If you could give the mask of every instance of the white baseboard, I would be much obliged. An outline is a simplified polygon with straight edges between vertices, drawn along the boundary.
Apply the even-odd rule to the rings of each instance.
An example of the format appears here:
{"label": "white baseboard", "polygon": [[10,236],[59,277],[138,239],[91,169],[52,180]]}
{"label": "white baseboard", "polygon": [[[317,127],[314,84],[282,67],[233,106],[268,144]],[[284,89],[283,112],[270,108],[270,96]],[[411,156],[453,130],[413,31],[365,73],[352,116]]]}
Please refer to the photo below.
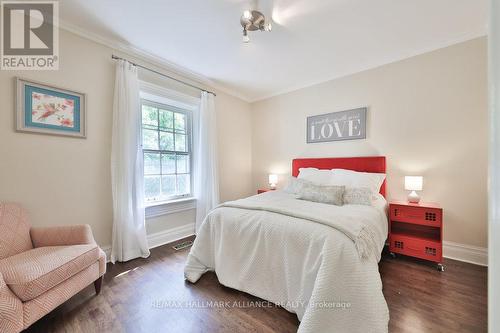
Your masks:
{"label": "white baseboard", "polygon": [[110,262],[111,252],[111,246],[105,246],[100,248],[105,252],[106,256],[107,263],[108,262]]}
{"label": "white baseboard", "polygon": [[[194,235],[195,228],[195,224],[194,223],[185,225],[173,228],[156,233],[151,234],[147,235],[148,244],[150,249],[163,245],[174,242],[180,239]],[[107,262],[110,262],[111,250],[111,246],[103,246],[102,249],[106,254],[107,258]]]}
{"label": "white baseboard", "polygon": [[479,247],[457,243],[448,241],[443,241],[443,255],[444,257],[460,261],[474,264],[484,266],[488,266],[488,252],[487,248]]}
{"label": "white baseboard", "polygon": [[[487,248],[473,246],[447,241],[443,241],[443,256],[451,259],[483,266],[488,266],[488,253]],[[157,233],[151,234],[147,236],[150,249],[153,248],[170,243],[183,238],[194,235],[195,228],[194,224],[189,224],[187,225],[181,226],[162,231]],[[102,247],[109,261],[111,250],[110,246]]]}
{"label": "white baseboard", "polygon": [[151,249],[163,245],[173,242],[186,237],[194,235],[195,228],[195,224],[190,224],[181,226],[169,229],[156,233],[151,234],[147,236],[149,247]]}

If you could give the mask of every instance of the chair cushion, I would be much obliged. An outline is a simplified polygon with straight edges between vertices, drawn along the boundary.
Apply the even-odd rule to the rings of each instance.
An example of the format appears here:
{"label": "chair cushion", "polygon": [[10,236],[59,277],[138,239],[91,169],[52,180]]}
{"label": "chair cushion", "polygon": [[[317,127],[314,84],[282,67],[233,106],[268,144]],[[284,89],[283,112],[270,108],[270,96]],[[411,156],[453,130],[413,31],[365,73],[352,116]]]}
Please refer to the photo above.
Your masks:
{"label": "chair cushion", "polygon": [[0,260],[0,271],[4,278],[5,282],[13,292],[24,302],[28,301],[35,298],[79,272],[99,260],[99,247],[95,244],[86,244],[84,245],[60,246],[43,247],[37,248]]}
{"label": "chair cushion", "polygon": [[[96,262],[79,272],[69,279],[63,282],[36,298],[27,302],[22,303],[21,322],[24,322],[25,329],[42,317],[66,301],[99,278],[99,263]],[[99,323],[101,330],[97,331],[89,329],[76,323],[76,327],[71,324],[64,332],[110,332],[119,331],[118,329],[114,330],[106,330],[107,325],[103,326]],[[100,304],[88,311],[93,320],[101,320],[102,313],[98,309],[102,306]],[[112,311],[109,307],[106,311]],[[72,318],[69,321],[74,323]],[[108,322],[112,325],[114,322]],[[31,331],[37,331],[35,328]],[[93,312],[96,311],[97,315]],[[74,331],[71,327],[75,328]]]}
{"label": "chair cushion", "polygon": [[0,203],[0,259],[3,259],[31,249],[33,248],[30,233],[30,225],[29,225],[26,211],[19,205],[12,203]]}

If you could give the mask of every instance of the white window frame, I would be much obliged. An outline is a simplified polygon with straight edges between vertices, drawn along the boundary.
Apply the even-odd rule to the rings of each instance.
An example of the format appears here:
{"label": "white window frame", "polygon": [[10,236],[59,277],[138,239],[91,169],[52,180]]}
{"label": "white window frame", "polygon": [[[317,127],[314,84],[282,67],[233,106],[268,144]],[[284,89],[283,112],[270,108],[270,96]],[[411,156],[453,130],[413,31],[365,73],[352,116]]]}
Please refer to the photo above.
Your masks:
{"label": "white window frame", "polygon": [[[171,111],[171,112],[184,115],[185,119],[185,130],[182,134],[186,136],[185,149],[187,151],[181,151],[175,150],[175,134],[179,134],[175,129],[175,116],[174,119],[174,127],[170,133],[172,133],[174,142],[174,150],[148,149],[142,148],[143,156],[146,154],[160,154],[160,156],[168,154],[177,156],[182,155],[189,157],[189,180],[190,182],[189,193],[185,194],[167,196],[162,199],[157,199],[146,201],[146,205],[149,202],[155,203],[172,201],[192,197],[193,195],[193,160],[192,137],[192,112],[169,105],[159,103],[145,99],[141,99],[141,112],[144,105],[159,109]],[[160,142],[160,135],[161,131],[159,127],[156,130],[158,137],[158,142]],[[175,174],[177,177],[177,162],[175,162]],[[163,174],[161,168],[160,169],[160,178]],[[159,113],[158,115],[158,123],[159,121]],[[144,130],[143,126],[142,130]]]}
{"label": "white window frame", "polygon": [[[195,97],[184,94],[148,82],[140,81],[140,97],[142,99],[161,104],[172,106],[179,109],[190,111],[191,115],[191,133],[190,141],[191,157],[190,161],[191,167],[191,194],[194,195],[194,179],[195,177],[193,165],[196,158],[195,154],[196,150],[196,145],[198,134],[198,121],[200,98]],[[196,208],[196,200],[194,196],[186,197],[161,201],[157,201],[145,202],[146,214],[146,218],[150,218],[179,212]],[[142,130],[142,121],[141,128]]]}

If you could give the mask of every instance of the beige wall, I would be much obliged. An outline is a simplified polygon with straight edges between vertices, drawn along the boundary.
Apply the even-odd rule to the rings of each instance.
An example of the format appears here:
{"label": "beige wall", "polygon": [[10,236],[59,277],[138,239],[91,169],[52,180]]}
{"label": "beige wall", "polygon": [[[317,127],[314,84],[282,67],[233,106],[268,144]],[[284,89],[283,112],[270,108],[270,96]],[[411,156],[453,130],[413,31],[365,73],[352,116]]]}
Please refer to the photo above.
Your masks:
{"label": "beige wall", "polygon": [[[119,53],[107,47],[65,31],[60,32],[60,69],[56,71],[0,71],[0,201],[14,201],[22,203],[31,213],[31,223],[38,226],[86,223],[91,225],[98,243],[104,246],[111,244],[112,212],[110,173],[111,129],[114,76],[114,63],[111,59],[111,53]],[[18,133],[14,131],[14,76],[18,76],[86,93],[88,97],[87,111],[88,139],[78,139],[43,135]],[[249,104],[221,92],[217,92],[217,115],[220,120],[219,133],[219,147],[221,171],[221,198],[228,200],[251,194],[251,128]],[[157,232],[188,223],[194,223],[194,211],[188,211],[155,218],[148,221],[148,233]],[[193,95],[198,93],[146,73],[141,73],[141,79],[149,81]],[[230,181],[225,175],[230,175],[234,181]],[[235,154],[242,155],[234,159]]]}
{"label": "beige wall", "polygon": [[[486,247],[486,225],[487,117],[486,38],[480,38],[416,57],[251,104],[218,91],[217,104],[221,201],[251,195],[258,186],[266,186],[267,173],[290,174],[290,160],[297,157],[384,155],[388,158],[388,198],[403,199],[406,195],[403,186],[403,175],[420,174],[424,176],[423,200],[439,202],[445,208],[445,240]],[[61,30],[60,71],[0,71],[0,200],[21,202],[31,213],[32,225],[51,225],[89,223],[93,229],[97,240],[102,246],[110,245],[112,217],[109,162],[111,145],[111,114],[115,64],[109,57],[117,51]],[[53,136],[18,133],[14,131],[14,76],[18,76],[88,93],[88,138],[83,140]],[[361,106],[369,106],[367,140],[306,145],[305,140],[306,116],[342,110]],[[194,222],[194,210],[148,219],[148,234]],[[198,92],[142,71],[141,79],[195,96]]]}
{"label": "beige wall", "polygon": [[[253,171],[254,185],[266,186],[267,173],[290,174],[290,161],[296,157],[321,157],[383,155],[387,156],[388,192],[389,199],[405,199],[404,175],[424,175],[423,201],[439,202],[444,207],[445,221],[445,240],[471,245],[485,247],[487,242],[487,135],[488,131],[487,108],[487,38],[480,38],[412,58],[268,99],[252,104],[253,126]],[[332,143],[306,144],[306,116],[344,110],[361,106],[368,106],[367,139]]]}

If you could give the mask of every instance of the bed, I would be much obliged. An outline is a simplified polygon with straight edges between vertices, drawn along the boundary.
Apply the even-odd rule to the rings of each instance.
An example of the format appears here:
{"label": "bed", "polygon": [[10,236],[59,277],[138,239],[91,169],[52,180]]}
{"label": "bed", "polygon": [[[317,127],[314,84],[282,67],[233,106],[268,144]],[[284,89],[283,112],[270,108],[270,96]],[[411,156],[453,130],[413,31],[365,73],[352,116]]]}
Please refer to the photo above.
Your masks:
{"label": "bed", "polygon": [[[221,284],[253,295],[274,303],[297,315],[300,322],[298,332],[304,333],[333,332],[388,332],[389,313],[382,291],[382,284],[377,265],[387,236],[385,181],[380,188],[380,198],[372,206],[354,205],[336,206],[296,199],[295,195],[281,191],[271,191],[244,199],[224,203],[209,214],[200,228],[185,265],[185,278],[194,284],[206,271],[215,271]],[[320,169],[338,168],[364,172],[385,173],[385,157],[356,157],[344,158],[296,159],[292,161],[292,176],[297,177],[300,168],[313,167]]]}

